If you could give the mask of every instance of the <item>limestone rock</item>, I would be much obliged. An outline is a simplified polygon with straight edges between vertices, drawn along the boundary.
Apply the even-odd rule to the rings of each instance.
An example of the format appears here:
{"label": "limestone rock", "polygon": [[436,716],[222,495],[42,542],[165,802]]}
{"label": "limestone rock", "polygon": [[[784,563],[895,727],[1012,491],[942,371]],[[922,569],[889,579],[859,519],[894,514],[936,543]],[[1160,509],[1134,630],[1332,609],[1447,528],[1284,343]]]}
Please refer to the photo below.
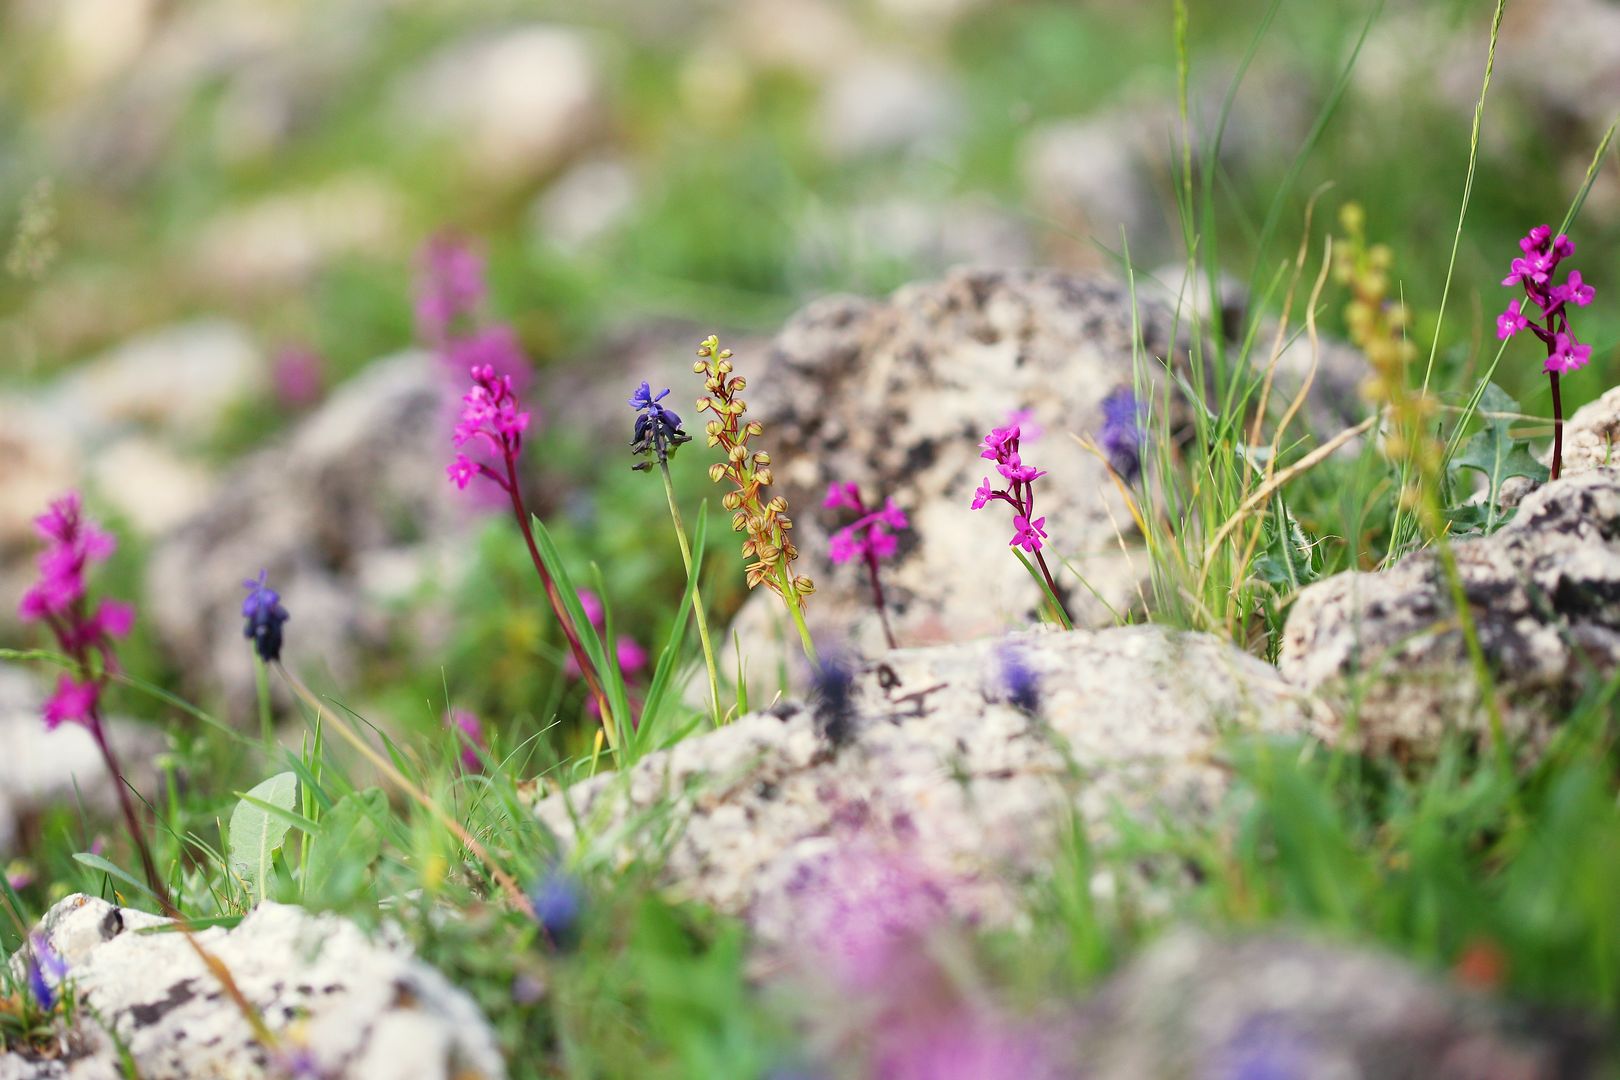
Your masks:
{"label": "limestone rock", "polygon": [[[1142,606],[1148,561],[1137,546],[1130,512],[1102,462],[1068,436],[1099,431],[1102,399],[1133,381],[1131,302],[1124,285],[1059,272],[958,270],[939,281],[905,286],[885,302],[843,297],[821,299],[787,322],[766,357],[737,352],[736,369],[748,377],[749,411],[766,425],[759,444],[771,452],[776,480],[790,501],[801,572],[813,577],[818,589],[808,608],[813,629],[852,637],[856,649],[877,650],[883,641],[860,568],[828,563],[827,538],[849,515],[821,508],[829,482],[856,482],[868,500],[893,497],[913,523],[882,575],[892,622],[900,645],[971,639],[1031,621],[1042,594],[1007,549],[1013,525],[999,504],[976,513],[968,507],[975,489],[992,468],[978,456],[980,439],[1019,410],[1033,410],[1025,425],[1024,456],[1053,477],[1037,484],[1037,515],[1045,516],[1054,554],[1069,559],[1087,583],[1060,569],[1053,570],[1077,625],[1111,625],[1117,612]],[[744,639],[765,644],[778,638],[771,624],[783,618],[775,597],[760,589],[738,616]],[[1170,338],[1168,313],[1145,300],[1139,308],[1148,355],[1165,356]],[[755,671],[776,671],[777,661],[755,651]],[[1144,380],[1159,365],[1144,361]]]}
{"label": "limestone rock", "polygon": [[[262,902],[233,929],[211,928],[197,932],[196,941],[226,966],[239,989],[281,1043],[274,1051],[259,1044],[242,1014],[179,932],[149,932],[169,921],[77,893],[55,904],[40,924],[54,950],[65,960],[79,999],[114,1034],[142,1076],[185,1078],[265,1075],[274,1071],[308,1075],[396,1078],[504,1077],[505,1067],[492,1030],[470,998],[400,945],[369,938],[357,926],[335,915],[314,915],[292,906]],[[70,1035],[66,1059],[34,1068],[0,1062],[0,1078],[93,1077],[122,1075],[114,1042],[97,1026],[85,1023]]]}
{"label": "limestone rock", "polygon": [[1060,249],[1052,253],[1068,265],[1101,268],[1108,260],[1101,249],[1120,251],[1122,228],[1134,260],[1157,260],[1169,253],[1170,227],[1155,194],[1155,175],[1162,174],[1173,114],[1166,109],[1121,109],[1091,117],[1047,122],[1035,128],[1025,139],[1020,158],[1024,184],[1038,213],[1062,227],[1051,236]]}
{"label": "limestone rock", "polygon": [[148,425],[182,439],[194,439],[215,430],[229,407],[264,389],[264,364],[259,348],[239,325],[222,318],[206,318],[154,330],[92,359],[65,377],[57,390],[62,410],[99,429],[128,425]]}
{"label": "limestone rock", "polygon": [[1600,1076],[1597,1033],[1575,1022],[1531,1024],[1485,996],[1450,987],[1399,958],[1374,950],[1280,935],[1219,939],[1187,929],[1167,934],[1109,980],[1082,1008],[1073,1040],[1085,1049],[1086,1076],[1101,1080],[1129,1080],[1210,1075],[1325,1080],[1358,1077],[1424,1077],[1440,1080],[1557,1080]]}
{"label": "limestone rock", "polygon": [[344,384],[283,439],[243,460],[220,480],[219,496],[157,544],[148,563],[145,608],[164,644],[197,687],[225,691],[241,709],[251,713],[253,668],[240,623],[241,582],[265,568],[292,614],[285,654],[296,669],[352,677],[360,655],[388,640],[388,622],[381,608],[356,585],[367,559],[385,552],[427,552],[433,541],[457,534],[470,519],[468,506],[443,479],[452,394],[435,361],[423,353],[407,353],[377,362]]}
{"label": "limestone rock", "polygon": [[956,88],[944,75],[901,59],[875,56],[846,66],[833,74],[824,91],[817,123],[821,145],[832,158],[844,159],[911,150],[927,144],[937,144],[951,136],[962,124],[962,105]]}
{"label": "limestone rock", "polygon": [[387,254],[403,232],[404,206],[400,193],[390,185],[365,173],[343,176],[309,188],[280,193],[225,212],[203,226],[191,257],[200,288],[246,296],[306,284],[313,275],[339,257]]}
{"label": "limestone rock", "polygon": [[529,216],[532,233],[541,244],[571,255],[580,255],[619,227],[635,207],[639,192],[639,185],[630,163],[622,159],[604,157],[581,162],[556,179],[531,206]]}
{"label": "limestone rock", "polygon": [[[1508,732],[1538,746],[1553,732],[1591,679],[1607,679],[1620,661],[1620,470],[1596,467],[1544,486],[1525,498],[1515,518],[1495,534],[1453,544],[1456,561],[1503,705]],[[1372,751],[1432,752],[1447,730],[1486,731],[1486,714],[1437,554],[1422,551],[1379,573],[1344,573],[1312,585],[1301,593],[1285,628],[1279,667],[1288,679],[1321,695],[1347,715],[1354,705],[1360,736]]]}
{"label": "limestone rock", "polygon": [[[1565,477],[1620,464],[1613,445],[1620,436],[1620,387],[1613,387],[1595,400],[1583,406],[1565,422],[1561,471]],[[1540,456],[1543,463],[1550,463],[1551,448],[1549,443]]]}
{"label": "limestone rock", "polygon": [[[1095,632],[1033,633],[946,647],[900,650],[854,669],[850,708],[829,733],[829,709],[787,701],[648,757],[625,773],[579,783],[539,804],[539,816],[564,840],[602,841],[609,859],[652,858],[661,835],[670,845],[663,878],[674,894],[750,918],[767,947],[793,937],[798,895],[823,871],[826,861],[857,847],[896,853],[939,879],[946,902],[961,916],[990,920],[1009,919],[1018,908],[1016,881],[1041,870],[1074,806],[1091,828],[1094,843],[1107,844],[1114,813],[1142,820],[1158,813],[1187,817],[1213,814],[1226,789],[1221,735],[1228,731],[1300,736],[1324,731],[1314,704],[1284,685],[1270,666],[1210,637],[1141,626]],[[1012,703],[1006,665],[1023,664],[1037,679],[1039,704],[1034,716]],[[672,816],[656,813],[668,799]]]}
{"label": "limestone rock", "polygon": [[556,169],[595,137],[606,116],[605,82],[587,38],[577,30],[551,24],[530,24],[479,35],[444,47],[400,88],[398,106],[404,123],[425,136],[446,141],[472,171],[486,181],[500,183],[522,182]]}

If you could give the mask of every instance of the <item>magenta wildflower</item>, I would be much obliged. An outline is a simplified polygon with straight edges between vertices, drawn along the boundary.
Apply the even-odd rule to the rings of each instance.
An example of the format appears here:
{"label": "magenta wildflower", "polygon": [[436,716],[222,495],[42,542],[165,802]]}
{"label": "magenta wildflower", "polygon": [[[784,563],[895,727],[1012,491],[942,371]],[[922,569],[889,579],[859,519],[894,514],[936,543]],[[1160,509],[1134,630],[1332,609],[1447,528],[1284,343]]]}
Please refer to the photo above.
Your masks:
{"label": "magenta wildflower", "polygon": [[80,494],[73,492],[50,504],[48,512],[36,519],[36,530],[48,543],[38,562],[41,579],[26,592],[18,608],[23,622],[44,622],[72,664],[72,670],[60,676],[55,690],[44,706],[43,718],[48,730],[67,722],[83,725],[94,739],[112,780],[128,829],[142,859],[149,887],[166,910],[172,906],[145,839],[116,754],[106,737],[100,714],[100,695],[118,666],[113,642],[128,635],[133,626],[135,611],[129,604],[105,599],[89,607],[86,574],[90,567],[111,557],[117,542],[84,515]]}
{"label": "magenta wildflower", "polygon": [[[471,386],[462,396],[460,413],[451,441],[458,452],[446,468],[447,478],[460,489],[466,489],[476,475],[486,478],[507,495],[511,508],[551,607],[568,642],[570,658],[584,678],[598,714],[607,716],[607,701],[536,542],[516,472],[524,434],[531,424],[531,413],[518,402],[511,374],[499,374],[491,364],[486,364],[470,369]],[[480,456],[476,459],[466,451],[469,447]]]}
{"label": "magenta wildflower", "polygon": [[1497,330],[1499,339],[1505,340],[1511,337],[1518,331],[1524,329],[1528,326],[1528,320],[1521,312],[1522,299],[1516,299],[1510,303],[1508,307],[1497,319]]}
{"label": "magenta wildflower", "polygon": [[1008,545],[1019,547],[1032,554],[1038,553],[1048,535],[1043,527],[1046,520],[1044,516],[1032,521],[1021,515],[1014,515],[1015,535]]}
{"label": "magenta wildflower", "polygon": [[134,608],[119,601],[101,600],[92,610],[87,603],[86,571],[111,556],[116,547],[116,540],[83,515],[81,497],[74,491],[50,505],[48,512],[35,520],[36,530],[49,544],[38,559],[39,579],[23,596],[17,611],[22,622],[45,622],[62,650],[75,662],[75,675],[62,675],[43,712],[47,727],[53,729],[64,722],[77,722],[93,728],[99,726],[97,711],[100,693],[111,671],[117,669],[112,642],[127,636],[133,626]]}
{"label": "magenta wildflower", "polygon": [[996,470],[1009,484],[1004,488],[993,488],[987,476],[976,491],[971,508],[978,511],[993,501],[1005,502],[1011,507],[1013,514],[1014,534],[1008,546],[1020,548],[1034,556],[1045,584],[1055,602],[1059,603],[1056,586],[1042,552],[1049,537],[1044,528],[1045,517],[1034,517],[1033,483],[1047,473],[1023,462],[1020,455],[1021,430],[1015,425],[992,429],[981,444],[981,457],[996,462]]}
{"label": "magenta wildflower", "polygon": [[[1513,300],[1497,319],[1497,335],[1504,341],[1525,329],[1541,340],[1547,351],[1542,370],[1549,376],[1554,411],[1554,443],[1550,476],[1557,480],[1561,469],[1563,424],[1559,378],[1589,364],[1592,347],[1578,342],[1569,324],[1569,308],[1589,306],[1594,297],[1594,290],[1584,282],[1579,271],[1571,270],[1562,285],[1551,284],[1561,262],[1574,254],[1575,244],[1563,233],[1554,237],[1548,225],[1538,225],[1519,241],[1522,256],[1512,260],[1509,275],[1502,280],[1503,286],[1522,286],[1526,298]],[[1540,311],[1534,318],[1525,312],[1524,299],[1530,300]]]}
{"label": "magenta wildflower", "polygon": [[910,527],[909,519],[892,498],[886,498],[881,508],[869,511],[855,483],[830,483],[822,506],[827,509],[848,509],[857,515],[856,520],[835,531],[829,541],[829,557],[834,564],[843,564],[859,560],[865,564],[874,605],[879,615],[889,648],[898,647],[887,616],[885,599],[879,572],[880,563],[895,556],[898,548],[898,533]]}
{"label": "magenta wildflower", "polygon": [[472,460],[464,451],[457,454],[447,469],[450,479],[464,490],[475,475],[484,475],[509,493],[515,483],[515,463],[521,450],[522,438],[530,423],[530,413],[519,407],[509,375],[497,375],[492,366],[485,365],[469,371],[474,385],[463,395],[461,414],[453,435],[453,444],[458,450],[470,444],[489,453],[503,468]]}

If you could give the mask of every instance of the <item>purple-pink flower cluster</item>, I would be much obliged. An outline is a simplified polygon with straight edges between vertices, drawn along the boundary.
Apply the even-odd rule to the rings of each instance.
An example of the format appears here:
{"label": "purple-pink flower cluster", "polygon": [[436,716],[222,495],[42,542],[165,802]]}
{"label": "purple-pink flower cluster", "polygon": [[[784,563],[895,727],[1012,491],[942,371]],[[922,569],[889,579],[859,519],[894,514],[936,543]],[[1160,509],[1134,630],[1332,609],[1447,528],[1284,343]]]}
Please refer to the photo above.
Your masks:
{"label": "purple-pink flower cluster", "polygon": [[[1578,342],[1569,326],[1568,311],[1570,306],[1583,307],[1593,302],[1594,290],[1584,282],[1578,269],[1570,271],[1563,284],[1552,283],[1559,264],[1574,253],[1574,243],[1564,234],[1553,236],[1549,225],[1535,226],[1520,242],[1521,256],[1512,260],[1509,274],[1501,281],[1504,286],[1522,285],[1526,296],[1511,302],[1496,320],[1499,339],[1505,340],[1522,330],[1528,330],[1541,340],[1548,350],[1543,370],[1550,374],[1567,374],[1589,363],[1592,347]],[[1526,299],[1538,309],[1538,317],[1529,316],[1525,309]]]}
{"label": "purple-pink flower cluster", "polygon": [[449,341],[457,326],[472,319],[486,296],[483,257],[452,234],[441,233],[429,240],[418,257],[418,279],[416,293],[416,317],[419,331],[428,342],[438,347]]}
{"label": "purple-pink flower cluster", "polygon": [[897,532],[909,528],[909,520],[892,498],[887,498],[880,509],[869,512],[855,483],[830,483],[823,505],[826,509],[845,509],[854,511],[859,515],[856,520],[836,531],[829,541],[829,556],[836,565],[869,558],[880,562],[895,555],[898,544]]}
{"label": "purple-pink flower cluster", "polygon": [[1008,544],[1034,554],[1040,551],[1049,537],[1044,528],[1045,517],[1034,518],[1033,482],[1047,473],[1022,462],[1019,451],[1020,429],[1016,424],[992,429],[981,445],[981,457],[996,462],[996,472],[1007,482],[1006,488],[992,488],[989,478],[984,478],[971,503],[972,509],[979,510],[992,501],[1006,502],[1013,510],[1014,536]]}
{"label": "purple-pink flower cluster", "polygon": [[[133,626],[134,608],[125,602],[103,599],[92,608],[88,602],[86,572],[91,566],[106,561],[116,549],[116,540],[84,515],[80,495],[73,491],[50,505],[48,512],[35,520],[36,529],[48,546],[39,559],[39,581],[24,594],[17,611],[22,622],[45,622],[63,651],[76,663],[78,678],[63,674],[43,711],[47,729],[66,721],[94,724],[96,720],[100,694],[108,670],[114,667],[113,641],[127,636]],[[94,660],[100,658],[99,674]]]}
{"label": "purple-pink flower cluster", "polygon": [[420,256],[416,297],[416,316],[420,335],[433,348],[454,377],[471,368],[492,367],[498,375],[510,376],[518,392],[524,391],[533,372],[514,329],[503,323],[481,324],[479,314],[487,296],[484,259],[461,239],[442,233],[429,241]]}
{"label": "purple-pink flower cluster", "polygon": [[482,771],[482,759],[479,751],[487,749],[483,725],[478,715],[463,709],[452,709],[444,715],[444,725],[457,737],[460,748],[459,760],[464,771],[471,773]]}
{"label": "purple-pink flower cluster", "polygon": [[510,375],[498,375],[493,367],[487,364],[470,370],[473,386],[463,395],[461,415],[454,432],[453,441],[458,450],[470,443],[481,445],[501,461],[505,475],[487,463],[475,461],[465,452],[458,452],[446,472],[458,488],[465,489],[474,475],[484,475],[508,490],[515,462],[521,449],[522,436],[530,424],[530,413],[519,406]]}

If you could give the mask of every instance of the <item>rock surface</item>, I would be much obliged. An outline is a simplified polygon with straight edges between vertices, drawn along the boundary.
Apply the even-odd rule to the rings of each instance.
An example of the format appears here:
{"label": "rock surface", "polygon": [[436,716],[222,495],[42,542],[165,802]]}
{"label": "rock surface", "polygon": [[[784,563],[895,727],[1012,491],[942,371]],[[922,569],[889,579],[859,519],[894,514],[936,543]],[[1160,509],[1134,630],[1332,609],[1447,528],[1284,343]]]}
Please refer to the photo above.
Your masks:
{"label": "rock surface", "polygon": [[515,27],[453,43],[425,61],[421,71],[413,73],[398,93],[398,110],[406,128],[446,142],[457,156],[485,182],[517,183],[554,170],[596,136],[606,110],[604,79],[586,35],[567,27],[540,23]]}
{"label": "rock surface", "polygon": [[61,415],[101,430],[130,424],[151,426],[184,440],[205,437],[219,424],[227,408],[263,390],[265,365],[259,349],[241,326],[221,318],[205,318],[157,329],[107,351],[65,377],[58,386]]}
{"label": "rock surface", "polygon": [[[178,932],[142,933],[169,921],[77,893],[57,903],[40,924],[53,949],[65,960],[79,1001],[108,1027],[144,1077],[190,1078],[284,1074],[392,1078],[498,1078],[506,1072],[493,1032],[472,1000],[402,946],[371,939],[353,924],[333,915],[314,915],[292,906],[262,902],[233,929],[211,928],[197,932],[196,941],[221,962],[279,1042],[276,1048],[263,1047],[216,978]],[[120,1077],[118,1051],[103,1029],[84,1022],[68,1038],[68,1053],[55,1061],[30,1061],[19,1053],[0,1058],[0,1080]]]}
{"label": "rock surface", "polygon": [[221,480],[219,496],[154,546],[148,566],[144,612],[193,684],[215,694],[222,686],[235,704],[251,713],[253,669],[240,618],[241,582],[265,568],[292,613],[285,654],[296,670],[351,677],[363,651],[385,643],[390,628],[383,610],[360,586],[376,559],[394,564],[401,553],[424,554],[434,540],[456,533],[469,521],[468,506],[442,481],[452,394],[435,362],[424,353],[407,353],[375,363],[343,385],[282,440],[244,460]]}
{"label": "rock surface", "polygon": [[1286,1077],[1290,1080],[1338,1080],[1361,1077],[1423,1077],[1432,1080],[1549,1080],[1600,1076],[1596,1032],[1522,1023],[1484,996],[1449,987],[1402,960],[1378,951],[1276,935],[1221,940],[1186,929],[1165,936],[1112,978],[1083,1008],[1074,1041],[1085,1048],[1085,1076],[1099,1080],[1197,1076]]}
{"label": "rock surface", "polygon": [[[1263,663],[1207,636],[1141,626],[1097,632],[1031,633],[955,646],[897,651],[855,670],[845,741],[836,746],[827,733],[830,712],[788,701],[647,758],[625,774],[588,781],[539,803],[538,814],[564,840],[579,840],[574,815],[610,848],[596,853],[611,859],[651,858],[658,839],[641,831],[667,829],[670,851],[662,873],[673,894],[748,916],[767,946],[793,937],[798,894],[814,884],[827,862],[856,846],[899,855],[935,877],[950,908],[968,918],[1006,919],[1018,910],[1016,882],[1044,866],[1073,806],[1091,826],[1094,843],[1105,844],[1116,812],[1141,820],[1158,813],[1197,817],[1213,813],[1226,788],[1220,735],[1231,730],[1289,736],[1323,732],[1322,715]],[[1035,675],[1040,706],[1033,716],[1011,702],[1006,670],[1010,654]],[[671,800],[673,818],[645,813]]]}
{"label": "rock surface", "polygon": [[[1133,381],[1131,303],[1123,285],[1058,272],[957,270],[940,281],[908,285],[883,302],[842,296],[816,301],[787,323],[764,359],[738,351],[735,370],[747,376],[750,411],[766,425],[758,443],[772,454],[776,478],[790,502],[801,567],[818,585],[808,613],[814,629],[852,637],[855,648],[870,652],[884,643],[864,576],[856,566],[833,567],[826,558],[828,537],[849,515],[821,508],[829,482],[856,482],[869,502],[891,496],[912,520],[883,576],[891,620],[900,645],[967,640],[1031,621],[1041,593],[1006,547],[1014,529],[1001,504],[976,513],[969,506],[975,489],[992,468],[978,456],[980,439],[1019,410],[1032,410],[1023,445],[1024,459],[1050,471],[1053,478],[1036,484],[1037,516],[1045,516],[1052,549],[1086,579],[1054,569],[1076,625],[1111,625],[1119,612],[1142,606],[1149,561],[1136,549],[1131,515],[1102,462],[1067,435],[1098,432],[1103,398]],[[773,624],[783,618],[777,599],[761,590],[738,615],[743,639],[762,643],[749,659],[775,672],[763,644],[779,639]],[[1161,306],[1144,302],[1140,314],[1149,357],[1168,352],[1169,316]],[[1143,357],[1144,379],[1158,363]]]}
{"label": "rock surface", "polygon": [[[1493,671],[1509,735],[1528,739],[1531,748],[1544,743],[1590,683],[1610,678],[1620,658],[1620,470],[1594,467],[1528,494],[1511,522],[1492,535],[1452,545],[1484,652]],[[1448,730],[1487,731],[1487,716],[1437,554],[1421,551],[1380,573],[1344,573],[1303,590],[1285,628],[1280,664],[1284,677],[1321,695],[1347,718],[1354,712],[1360,737],[1371,751],[1432,752]]]}

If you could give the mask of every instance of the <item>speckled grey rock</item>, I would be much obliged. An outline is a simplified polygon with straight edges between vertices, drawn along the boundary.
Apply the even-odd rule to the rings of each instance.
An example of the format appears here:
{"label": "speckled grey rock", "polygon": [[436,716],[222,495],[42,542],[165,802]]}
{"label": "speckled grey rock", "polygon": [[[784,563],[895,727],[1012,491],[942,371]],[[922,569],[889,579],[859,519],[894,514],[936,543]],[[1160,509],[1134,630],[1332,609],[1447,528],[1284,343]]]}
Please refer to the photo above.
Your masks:
{"label": "speckled grey rock", "polygon": [[279,1042],[273,1050],[262,1045],[213,975],[179,932],[142,933],[168,921],[77,893],[57,903],[40,923],[53,948],[65,961],[85,1018],[67,1038],[67,1059],[30,1068],[0,1058],[0,1079],[119,1076],[112,1039],[88,1016],[93,1015],[124,1045],[142,1076],[175,1078],[254,1077],[292,1071],[294,1061],[309,1075],[379,1078],[497,1078],[505,1075],[505,1065],[491,1029],[472,1000],[401,945],[368,938],[356,925],[334,915],[314,915],[292,906],[263,902],[235,928],[199,930],[195,940],[229,969],[233,980]]}
{"label": "speckled grey rock", "polygon": [[[1526,738],[1532,748],[1544,742],[1591,681],[1610,678],[1620,660],[1620,470],[1596,467],[1545,486],[1526,497],[1514,519],[1494,535],[1460,542],[1452,546],[1484,650],[1493,671],[1510,735]],[[1304,590],[1289,617],[1279,663],[1286,678],[1325,697],[1346,719],[1354,706],[1361,738],[1374,753],[1395,749],[1430,753],[1448,730],[1483,732],[1487,727],[1485,711],[1437,555],[1422,551],[1380,573],[1343,573]]]}
{"label": "speckled grey rock", "polygon": [[[884,302],[837,295],[811,304],[786,324],[765,357],[738,351],[735,370],[748,377],[749,411],[766,425],[759,444],[770,451],[777,482],[790,501],[801,564],[819,588],[808,609],[812,628],[871,653],[884,644],[864,575],[857,566],[832,567],[826,556],[828,537],[849,515],[821,508],[829,481],[857,483],[869,501],[893,497],[913,523],[882,575],[892,623],[901,646],[973,639],[1032,621],[1041,593],[1006,547],[1014,529],[1003,505],[975,512],[968,506],[981,479],[995,470],[979,456],[980,439],[1019,410],[1030,409],[1022,455],[1052,474],[1037,484],[1037,516],[1045,516],[1053,555],[1068,559],[1081,578],[1052,565],[1076,625],[1112,625],[1116,613],[1144,606],[1149,563],[1138,547],[1130,512],[1100,460],[1068,435],[1098,433],[1104,396],[1133,382],[1131,303],[1125,286],[1096,278],[1042,270],[997,271],[961,269],[940,280],[905,286]],[[762,589],[737,617],[744,641],[780,641],[781,609]],[[1170,343],[1168,311],[1144,300],[1140,312],[1146,347],[1142,377],[1149,380]],[[760,646],[749,655],[756,677],[779,666]]]}
{"label": "speckled grey rock", "polygon": [[[968,918],[1011,919],[1019,908],[1017,885],[1046,865],[1073,806],[1090,826],[1094,844],[1107,845],[1116,812],[1142,821],[1156,814],[1209,816],[1226,790],[1221,734],[1231,730],[1293,736],[1325,733],[1324,714],[1281,682],[1273,668],[1208,636],[1140,626],[1095,632],[1031,633],[944,647],[899,650],[856,668],[844,742],[828,737],[828,710],[787,701],[649,757],[624,774],[587,781],[539,802],[539,817],[566,841],[586,838],[592,854],[615,861],[655,857],[662,839],[670,844],[663,876],[672,893],[749,917],[767,945],[793,935],[795,895],[828,859],[854,846],[898,853],[938,878],[952,908]],[[1040,707],[1034,717],[1009,702],[1007,655],[1016,655],[1038,679]]]}
{"label": "speckled grey rock", "polygon": [[241,582],[264,568],[292,614],[285,654],[296,670],[352,677],[363,653],[390,640],[385,599],[366,586],[378,561],[432,560],[435,542],[456,534],[471,521],[467,503],[442,479],[454,391],[433,359],[413,352],[376,362],[342,386],[284,438],[242,461],[220,480],[220,495],[155,546],[148,565],[143,612],[194,687],[228,695],[228,711],[245,719],[253,714],[253,668],[240,620]]}
{"label": "speckled grey rock", "polygon": [[1073,1041],[1084,1048],[1085,1076],[1094,1080],[1153,1080],[1194,1076],[1275,1077],[1303,1080],[1572,1080],[1600,1075],[1596,1032],[1575,1020],[1533,1023],[1479,993],[1447,985],[1401,959],[1373,950],[1276,934],[1223,940],[1181,929],[1161,939],[1114,976],[1083,1007]]}

